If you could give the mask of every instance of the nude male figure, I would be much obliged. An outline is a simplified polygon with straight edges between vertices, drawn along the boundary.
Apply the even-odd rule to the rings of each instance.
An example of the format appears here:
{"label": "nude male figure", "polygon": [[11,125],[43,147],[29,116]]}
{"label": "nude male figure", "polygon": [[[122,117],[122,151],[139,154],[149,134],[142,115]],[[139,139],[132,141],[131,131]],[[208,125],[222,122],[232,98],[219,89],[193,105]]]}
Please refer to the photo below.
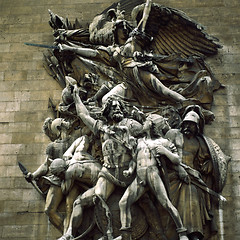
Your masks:
{"label": "nude male figure", "polygon": [[[147,134],[145,137],[139,139],[136,151],[136,168],[137,176],[133,182],[128,187],[119,203],[120,208],[121,230],[124,232],[121,237],[115,239],[131,239],[129,231],[128,235],[127,233],[131,228],[131,205],[135,202],[149,189],[153,192],[159,203],[167,210],[174,221],[177,228],[177,232],[180,240],[187,240],[186,231],[187,230],[183,225],[182,221],[178,212],[169,199],[167,193],[164,183],[160,175],[159,168],[161,164],[157,158],[160,154],[166,156],[179,171],[180,174],[184,174],[185,170],[180,167],[180,160],[177,151],[173,144],[168,140],[162,137],[162,130],[165,123],[164,118],[158,115],[154,115],[154,117],[150,115],[146,120],[143,127],[143,131]],[[124,171],[125,176],[129,176],[134,172],[134,168]]]}

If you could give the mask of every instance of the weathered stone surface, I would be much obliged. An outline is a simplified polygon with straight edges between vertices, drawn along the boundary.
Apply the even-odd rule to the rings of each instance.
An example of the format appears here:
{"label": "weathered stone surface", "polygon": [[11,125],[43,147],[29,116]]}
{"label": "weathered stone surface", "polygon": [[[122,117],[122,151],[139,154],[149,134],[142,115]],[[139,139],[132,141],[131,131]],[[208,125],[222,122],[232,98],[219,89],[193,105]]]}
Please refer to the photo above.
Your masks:
{"label": "weathered stone surface", "polygon": [[[52,0],[31,1],[27,0],[1,0],[0,17],[0,60],[1,64],[0,75],[0,183],[0,240],[22,240],[55,239],[61,234],[51,226],[43,212],[45,206],[38,193],[24,179],[17,165],[17,160],[26,163],[31,171],[44,161],[44,155],[46,147],[49,142],[48,138],[42,134],[42,124],[45,118],[52,115],[48,107],[48,97],[59,100],[61,90],[57,83],[48,75],[42,66],[42,49],[26,47],[23,42],[52,43],[52,33],[48,23],[49,17],[47,9],[50,9],[64,17],[68,17],[73,21],[77,16],[86,26],[98,12],[99,13],[115,1],[111,0],[64,0],[60,1]],[[165,0],[161,1],[156,0],[153,2],[180,9],[207,27],[209,33],[219,38],[223,48],[219,52],[218,56],[208,61],[215,75],[226,88],[216,92],[213,109],[217,120],[206,131],[221,147],[226,153],[232,156],[232,160],[229,166],[229,176],[223,194],[229,201],[223,205],[223,239],[240,239],[240,233],[239,227],[240,221],[240,191],[239,186],[240,164],[240,153],[239,149],[240,135],[240,81],[240,48],[239,41],[240,33],[239,24],[240,4],[239,0],[220,0],[216,1],[198,0]]]}

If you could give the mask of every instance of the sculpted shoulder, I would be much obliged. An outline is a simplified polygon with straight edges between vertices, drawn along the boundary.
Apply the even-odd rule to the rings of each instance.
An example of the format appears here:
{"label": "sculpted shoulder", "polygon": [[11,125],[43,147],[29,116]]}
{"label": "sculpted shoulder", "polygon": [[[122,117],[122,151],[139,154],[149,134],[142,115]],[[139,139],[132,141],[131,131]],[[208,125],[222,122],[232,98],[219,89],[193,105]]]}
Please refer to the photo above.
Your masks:
{"label": "sculpted shoulder", "polygon": [[165,138],[172,140],[176,138],[176,136],[179,136],[181,134],[180,129],[171,129],[165,134]]}

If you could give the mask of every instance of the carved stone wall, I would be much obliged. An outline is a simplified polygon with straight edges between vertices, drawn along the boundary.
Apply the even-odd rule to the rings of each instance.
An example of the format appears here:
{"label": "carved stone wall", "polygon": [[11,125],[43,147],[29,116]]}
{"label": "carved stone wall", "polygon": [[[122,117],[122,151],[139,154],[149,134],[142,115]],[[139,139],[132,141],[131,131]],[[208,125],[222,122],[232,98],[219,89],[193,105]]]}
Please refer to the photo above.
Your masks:
{"label": "carved stone wall", "polygon": [[[52,44],[52,33],[48,23],[49,18],[48,8],[61,16],[74,20],[76,17],[85,24],[91,21],[95,15],[116,1],[112,0],[43,0],[39,1],[27,0],[0,0],[0,133],[0,240],[20,240],[54,239],[61,235],[48,221],[44,211],[44,202],[41,197],[33,188],[31,184],[27,184],[18,168],[17,161],[21,161],[31,171],[35,170],[45,159],[45,149],[50,140],[42,133],[42,125],[45,118],[51,116],[51,112],[48,107],[49,96],[57,104],[61,95],[61,90],[58,84],[45,71],[42,64],[42,49],[24,46],[24,42],[30,42]],[[219,50],[219,54],[208,61],[213,71],[220,82],[226,86],[215,93],[213,111],[216,117],[215,122],[210,126],[205,128],[205,133],[216,141],[225,153],[233,157],[229,165],[229,171],[227,183],[222,194],[229,201],[223,205],[219,212],[219,234],[218,239],[240,239],[240,152],[240,97],[240,47],[239,43],[240,33],[240,2],[236,0],[220,0],[216,1],[200,0],[165,0],[161,1],[155,0],[154,2],[182,10],[207,28],[208,33],[219,38],[223,48]]]}

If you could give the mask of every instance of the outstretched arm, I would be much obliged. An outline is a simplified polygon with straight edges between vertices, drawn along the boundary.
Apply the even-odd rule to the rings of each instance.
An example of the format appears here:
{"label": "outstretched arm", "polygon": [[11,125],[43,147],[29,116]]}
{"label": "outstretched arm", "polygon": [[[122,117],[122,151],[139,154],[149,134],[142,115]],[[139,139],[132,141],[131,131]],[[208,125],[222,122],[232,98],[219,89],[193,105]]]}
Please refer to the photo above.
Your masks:
{"label": "outstretched arm", "polygon": [[48,172],[49,166],[50,165],[48,157],[47,157],[43,164],[40,165],[39,168],[32,173],[30,172],[26,175],[26,179],[32,180],[33,179],[35,180],[46,174]]}
{"label": "outstretched arm", "polygon": [[158,154],[162,154],[166,156],[173,164],[173,169],[175,169],[178,173],[180,179],[184,181],[184,182],[188,184],[189,183],[189,179],[188,174],[185,170],[181,165],[181,160],[178,155],[175,147],[172,143],[173,146],[170,145],[170,146],[172,149],[172,151],[171,151],[167,148],[161,145],[157,146],[156,150]]}
{"label": "outstretched arm", "polygon": [[95,119],[90,116],[89,112],[85,106],[82,102],[79,96],[79,91],[77,85],[75,85],[74,88],[73,96],[76,108],[77,114],[82,120],[87,127],[92,131],[93,131],[96,121]]}
{"label": "outstretched arm", "polygon": [[90,48],[85,48],[77,46],[78,47],[73,46],[69,46],[65,44],[58,44],[58,46],[61,52],[62,51],[71,51],[77,54],[78,54],[83,57],[95,57],[99,54],[98,51]]}

